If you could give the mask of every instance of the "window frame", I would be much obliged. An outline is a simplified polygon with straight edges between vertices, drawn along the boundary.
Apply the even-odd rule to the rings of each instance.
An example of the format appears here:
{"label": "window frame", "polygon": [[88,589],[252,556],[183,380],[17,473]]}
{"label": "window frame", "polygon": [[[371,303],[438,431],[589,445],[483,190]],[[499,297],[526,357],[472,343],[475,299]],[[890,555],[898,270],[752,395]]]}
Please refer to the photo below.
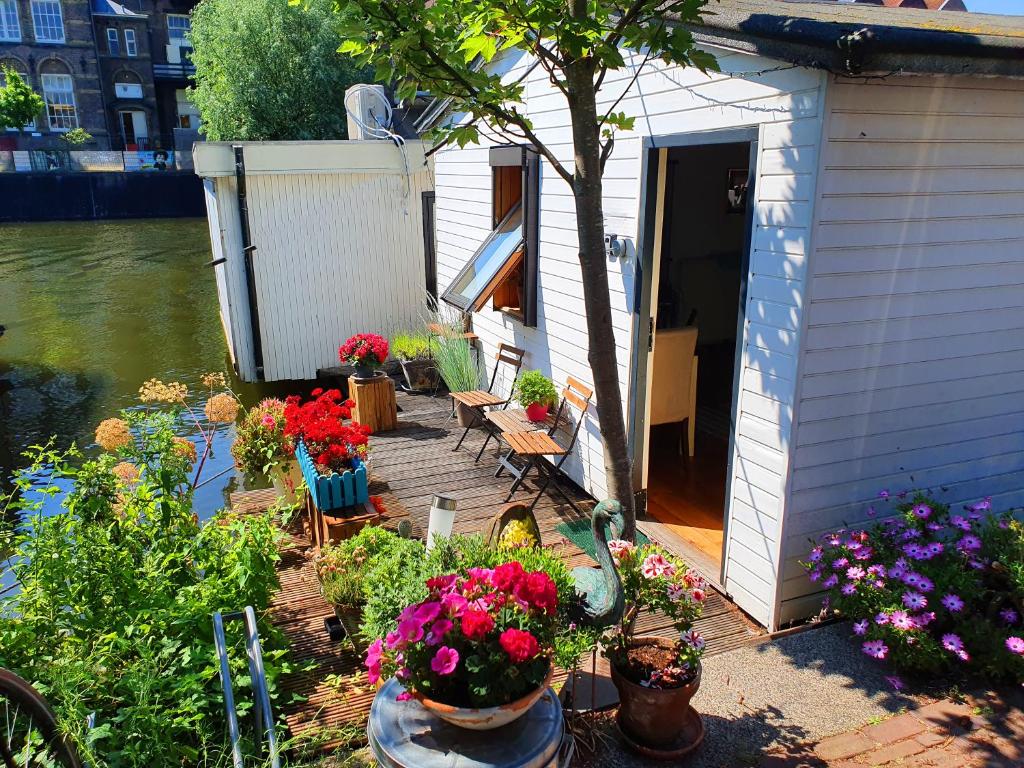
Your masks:
{"label": "window frame", "polygon": [[[60,0],[30,0],[30,9],[32,16],[34,40],[37,44],[64,44],[66,40],[62,4]],[[55,17],[59,27],[59,38],[40,37],[40,20],[45,18],[51,20]],[[52,13],[53,9],[56,9],[56,14]]]}
{"label": "window frame", "polygon": [[112,56],[121,56],[121,49],[120,38],[118,30],[116,27],[106,27],[106,33],[107,53]]}
{"label": "window frame", "polygon": [[[178,45],[191,44],[187,36],[191,31],[191,17],[187,14],[174,14],[168,13],[166,16],[166,24],[168,35],[168,43],[173,45],[175,40],[181,41]],[[172,24],[172,19],[184,19],[184,26],[178,27]],[[180,37],[171,34],[173,29],[180,29],[185,33]]]}
{"label": "window frame", "polygon": [[[46,113],[47,125],[51,133],[65,133],[80,126],[77,110],[77,102],[74,89],[74,79],[72,75],[67,73],[45,73],[40,76]],[[66,79],[68,86],[67,90],[62,88],[52,90],[47,87],[47,78],[57,78]],[[69,102],[51,100],[51,96],[69,96]],[[71,124],[54,126],[55,119],[59,122],[67,122]],[[61,107],[60,112],[50,109],[53,107]],[[67,108],[70,108],[70,113],[66,112]]]}
{"label": "window frame", "polygon": [[[18,5],[18,0],[0,0],[0,35],[0,42],[22,42],[22,37]],[[9,24],[13,21],[13,34]]]}
{"label": "window frame", "polygon": [[515,216],[523,219],[522,202],[514,205],[488,235],[446,289],[442,297],[446,302],[464,311],[475,312],[481,309],[503,277],[522,257],[517,258],[516,253],[522,253],[525,247],[525,240],[522,219],[519,226],[520,236],[516,243],[494,271],[486,283],[482,284],[471,297],[453,290],[475,266],[478,258],[486,252],[494,241],[501,235],[508,234],[502,231]]}
{"label": "window frame", "polygon": [[124,28],[125,48],[125,54],[129,57],[138,57],[138,49],[136,33],[133,28]]}

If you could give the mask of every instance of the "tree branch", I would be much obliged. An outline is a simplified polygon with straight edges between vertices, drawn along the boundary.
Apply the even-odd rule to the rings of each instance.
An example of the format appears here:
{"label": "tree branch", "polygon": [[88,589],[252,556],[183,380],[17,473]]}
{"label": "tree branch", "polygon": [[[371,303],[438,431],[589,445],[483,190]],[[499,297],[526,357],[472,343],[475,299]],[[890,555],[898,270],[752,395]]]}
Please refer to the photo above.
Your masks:
{"label": "tree branch", "polygon": [[608,109],[598,123],[598,127],[604,125],[610,115],[615,109],[626,95],[632,88],[636,82],[641,72],[649,61],[652,55],[650,47],[643,60],[636,69],[630,81],[622,92]]}

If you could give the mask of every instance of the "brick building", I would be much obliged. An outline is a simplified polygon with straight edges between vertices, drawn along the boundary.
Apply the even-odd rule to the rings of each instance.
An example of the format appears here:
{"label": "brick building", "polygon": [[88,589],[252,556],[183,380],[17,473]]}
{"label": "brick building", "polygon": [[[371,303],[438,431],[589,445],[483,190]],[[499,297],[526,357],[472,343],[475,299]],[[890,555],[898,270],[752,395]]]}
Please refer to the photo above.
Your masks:
{"label": "brick building", "polygon": [[179,146],[190,146],[198,127],[198,115],[183,95],[194,69],[188,61],[189,12],[196,0],[0,0],[0,63],[15,68],[44,99],[47,107],[29,127],[0,134],[0,149],[40,149],[62,147],[61,136],[70,129],[81,127],[94,137],[85,147],[103,150],[175,148],[177,128]]}

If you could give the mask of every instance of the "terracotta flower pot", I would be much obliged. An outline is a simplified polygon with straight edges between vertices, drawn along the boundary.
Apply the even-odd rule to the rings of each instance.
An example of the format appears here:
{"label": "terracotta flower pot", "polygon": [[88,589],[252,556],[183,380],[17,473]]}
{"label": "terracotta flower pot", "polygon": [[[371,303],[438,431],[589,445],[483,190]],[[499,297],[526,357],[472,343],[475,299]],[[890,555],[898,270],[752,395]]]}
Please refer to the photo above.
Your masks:
{"label": "terracotta flower pot", "polygon": [[456,408],[456,413],[457,421],[460,427],[465,428],[473,427],[474,428],[482,428],[482,423],[475,417],[473,409],[461,403],[457,403]]}
{"label": "terracotta flower pot", "polygon": [[550,406],[546,404],[536,403],[532,403],[526,407],[526,415],[529,420],[533,422],[543,422],[547,417],[550,410]]}
{"label": "terracotta flower pot", "polygon": [[295,504],[298,500],[297,490],[302,482],[303,478],[298,462],[294,459],[288,459],[273,466],[270,471],[272,484],[280,499],[289,504]]}
{"label": "terracotta flower pot", "polygon": [[[700,687],[701,669],[699,664],[696,677],[688,683],[678,688],[657,689],[644,687],[627,679],[612,663],[611,676],[620,696],[619,722],[622,729],[630,739],[643,746],[661,748],[677,746],[688,725],[687,717],[690,701]],[[637,637],[633,643],[634,647],[654,645],[666,649],[674,649],[674,642],[668,638],[656,637]]]}
{"label": "terracotta flower pot", "polygon": [[518,700],[497,707],[479,708],[458,707],[433,701],[414,691],[412,695],[425,709],[441,719],[456,726],[472,730],[492,730],[509,724],[528,712],[547,690],[555,671],[551,666],[545,679],[540,686]]}

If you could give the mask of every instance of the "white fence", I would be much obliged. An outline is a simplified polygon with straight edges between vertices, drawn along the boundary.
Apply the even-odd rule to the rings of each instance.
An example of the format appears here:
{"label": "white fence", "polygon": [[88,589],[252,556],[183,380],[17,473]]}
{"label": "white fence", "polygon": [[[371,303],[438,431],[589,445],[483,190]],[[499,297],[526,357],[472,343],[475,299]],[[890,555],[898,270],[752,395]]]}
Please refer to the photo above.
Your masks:
{"label": "white fence", "polygon": [[[337,348],[347,337],[360,332],[388,333],[422,326],[426,278],[422,195],[433,189],[433,174],[421,143],[412,141],[400,148],[383,141],[339,141],[335,142],[254,142],[241,144],[251,249],[251,281],[245,259],[234,146],[229,143],[198,143],[194,156],[196,173],[204,179],[222,321],[234,361],[243,380],[312,379],[320,368],[338,366]],[[256,300],[250,315],[250,295]]]}

